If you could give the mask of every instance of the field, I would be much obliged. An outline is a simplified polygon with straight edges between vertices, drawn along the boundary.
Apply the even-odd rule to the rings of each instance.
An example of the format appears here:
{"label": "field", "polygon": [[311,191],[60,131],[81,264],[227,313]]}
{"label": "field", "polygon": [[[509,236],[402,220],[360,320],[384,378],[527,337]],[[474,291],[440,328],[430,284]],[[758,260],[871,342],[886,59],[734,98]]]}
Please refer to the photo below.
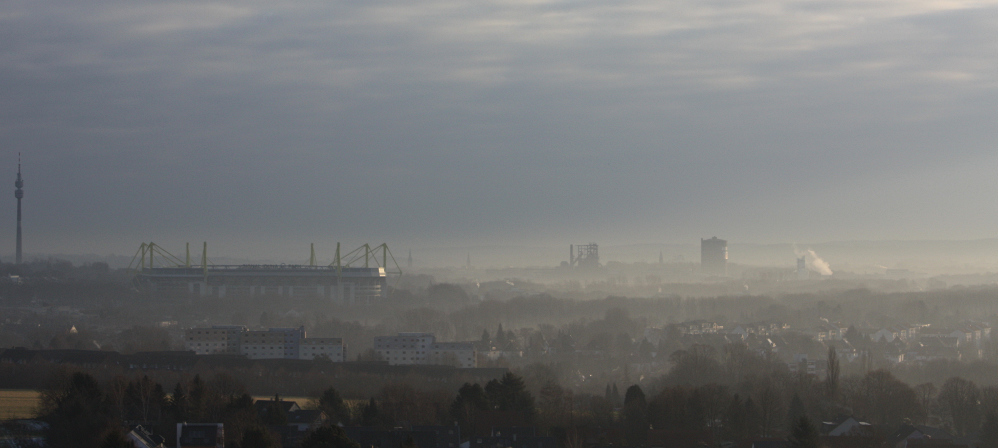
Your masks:
{"label": "field", "polygon": [[[0,420],[34,418],[39,405],[39,392],[32,390],[10,389],[0,389]],[[281,400],[293,401],[297,402],[300,407],[307,408],[311,406],[312,397],[286,397],[282,396]],[[272,399],[272,396],[254,396],[254,400],[265,400]]]}
{"label": "field", "polygon": [[32,390],[24,390],[0,389],[0,420],[34,418],[39,404],[39,392]]}

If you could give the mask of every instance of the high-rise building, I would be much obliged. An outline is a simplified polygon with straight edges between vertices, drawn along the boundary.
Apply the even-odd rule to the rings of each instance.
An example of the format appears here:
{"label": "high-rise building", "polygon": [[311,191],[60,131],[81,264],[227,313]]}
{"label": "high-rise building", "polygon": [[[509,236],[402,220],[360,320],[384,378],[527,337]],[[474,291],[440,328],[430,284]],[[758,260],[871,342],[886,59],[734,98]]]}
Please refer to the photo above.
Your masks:
{"label": "high-rise building", "polygon": [[[595,242],[588,244],[575,246],[570,244],[570,249],[569,266],[576,266],[582,268],[594,269],[601,267],[599,260],[598,246]],[[577,248],[578,255],[576,255],[575,250]]]}
{"label": "high-rise building", "polygon": [[18,168],[17,177],[15,183],[16,190],[15,191],[15,196],[17,200],[17,217],[16,240],[16,264],[22,264],[22,230],[21,223],[22,217],[21,200],[23,197],[23,180],[21,176],[21,172],[20,155],[18,156]]}
{"label": "high-rise building", "polygon": [[726,269],[726,264],[728,259],[727,242],[714,236],[710,239],[701,239],[701,269],[704,274],[709,275],[724,276],[727,274]]}

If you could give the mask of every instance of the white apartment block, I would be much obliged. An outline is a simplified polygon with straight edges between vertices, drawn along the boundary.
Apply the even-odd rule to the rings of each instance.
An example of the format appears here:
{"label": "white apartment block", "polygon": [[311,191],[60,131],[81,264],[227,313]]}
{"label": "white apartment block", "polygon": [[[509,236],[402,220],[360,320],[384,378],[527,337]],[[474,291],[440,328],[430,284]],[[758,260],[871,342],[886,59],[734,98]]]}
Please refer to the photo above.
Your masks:
{"label": "white apartment block", "polygon": [[299,344],[304,337],[304,329],[272,328],[267,330],[247,331],[242,335],[240,346],[240,353],[251,359],[297,359]]}
{"label": "white apartment block", "polygon": [[190,351],[194,351],[197,355],[214,354],[235,354],[239,353],[239,343],[241,334],[246,331],[246,328],[241,326],[214,326],[210,328],[194,328],[190,329],[185,332],[184,340],[185,348]]}
{"label": "white apartment block", "polygon": [[299,359],[311,360],[321,356],[325,356],[333,362],[344,362],[346,359],[346,352],[345,347],[341,338],[306,338],[301,341],[299,348]]}
{"label": "white apartment block", "polygon": [[301,359],[310,360],[324,355],[334,362],[343,362],[346,358],[345,346],[341,338],[306,338],[304,327],[296,328],[272,328],[265,330],[249,330],[241,326],[214,326],[210,328],[194,328],[186,330],[184,338],[186,349],[200,355],[213,354],[241,354],[250,359]]}
{"label": "white apartment block", "polygon": [[451,365],[462,368],[477,367],[477,354],[472,342],[463,342],[437,343],[433,334],[429,333],[399,333],[395,336],[383,336],[374,338],[374,350],[390,365]]}
{"label": "white apartment block", "polygon": [[477,355],[475,347],[472,342],[451,342],[447,343],[434,343],[429,354],[428,364],[443,365],[451,365],[463,368],[470,368],[477,367]]}

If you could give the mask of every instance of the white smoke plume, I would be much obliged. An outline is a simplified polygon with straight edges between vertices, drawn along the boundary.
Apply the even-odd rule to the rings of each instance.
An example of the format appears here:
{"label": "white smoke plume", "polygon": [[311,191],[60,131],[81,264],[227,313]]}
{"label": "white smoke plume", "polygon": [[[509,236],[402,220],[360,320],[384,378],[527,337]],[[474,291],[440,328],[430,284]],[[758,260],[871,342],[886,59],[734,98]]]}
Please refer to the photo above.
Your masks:
{"label": "white smoke plume", "polygon": [[822,275],[832,275],[833,273],[829,264],[817,255],[813,250],[809,248],[803,251],[794,246],[794,252],[799,257],[805,257],[805,262],[808,269],[819,273]]}

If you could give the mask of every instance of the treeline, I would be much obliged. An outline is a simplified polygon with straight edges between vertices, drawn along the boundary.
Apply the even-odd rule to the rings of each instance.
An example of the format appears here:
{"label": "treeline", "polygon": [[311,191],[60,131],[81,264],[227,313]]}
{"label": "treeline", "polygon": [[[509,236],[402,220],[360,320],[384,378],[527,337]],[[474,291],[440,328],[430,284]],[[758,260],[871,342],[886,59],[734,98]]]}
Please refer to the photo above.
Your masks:
{"label": "treeline", "polygon": [[[484,435],[494,426],[535,426],[540,434],[555,436],[565,448],[599,445],[648,446],[650,440],[666,435],[717,444],[772,437],[806,441],[818,437],[820,424],[846,415],[872,424],[871,432],[864,434],[868,443],[880,444],[903,424],[926,424],[940,427],[958,436],[980,439],[983,447],[998,444],[998,386],[979,386],[974,381],[954,376],[940,383],[907,384],[885,369],[843,375],[834,351],[828,352],[828,371],[821,377],[791,370],[782,362],[733,345],[720,353],[700,345],[671,354],[672,368],[667,375],[633,384],[606,384],[604,394],[581,394],[559,384],[556,378],[525,370],[482,383],[468,382],[461,386],[415,387],[404,380],[385,383],[361,400],[343,400],[342,395],[357,397],[356,381],[313,393],[315,407],[323,410],[333,424],[390,428],[424,425],[459,425],[465,438]],[[86,372],[60,371],[43,391],[42,417],[52,424],[52,446],[97,446],[116,437],[128,424],[139,423],[171,435],[177,422],[223,422],[234,447],[265,437],[283,422],[278,411],[260,414],[243,383],[225,371],[185,378],[167,387],[142,374],[130,378],[119,375],[100,381]],[[275,386],[270,393],[287,391]],[[74,434],[72,441],[60,434]]]}
{"label": "treeline", "polygon": [[[121,448],[134,446],[124,436],[136,423],[164,437],[166,446],[174,446],[177,423],[223,423],[226,436],[225,446],[235,448],[280,448],[281,427],[288,424],[288,416],[280,405],[279,395],[265,406],[257,406],[242,384],[226,374],[217,374],[206,380],[197,375],[188,381],[178,382],[168,394],[162,385],[143,375],[129,379],[118,375],[104,384],[85,372],[64,371],[52,378],[50,385],[42,390],[40,418],[49,424],[45,445],[57,448],[82,447]],[[360,448],[357,444],[347,439],[339,427],[334,426],[336,413],[330,413],[334,418],[315,430],[302,441],[302,448],[334,447],[343,448]],[[320,408],[328,409],[334,405],[328,402],[328,396],[336,396],[335,390],[329,390],[317,401]]]}

